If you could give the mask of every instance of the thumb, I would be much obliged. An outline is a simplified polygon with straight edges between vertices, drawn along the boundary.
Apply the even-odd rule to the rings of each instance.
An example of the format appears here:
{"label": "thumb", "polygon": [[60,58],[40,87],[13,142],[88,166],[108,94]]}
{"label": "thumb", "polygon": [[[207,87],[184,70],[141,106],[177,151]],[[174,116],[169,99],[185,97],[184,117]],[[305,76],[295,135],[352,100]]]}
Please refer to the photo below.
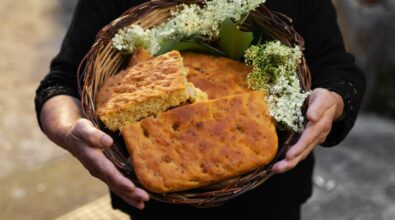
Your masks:
{"label": "thumb", "polygon": [[101,148],[105,148],[109,147],[113,144],[113,140],[110,136],[98,129],[94,127],[94,126],[91,121],[90,121],[86,119],[78,119],[72,128],[71,133],[71,135],[76,137],[89,145],[93,147]]}
{"label": "thumb", "polygon": [[316,122],[321,118],[327,109],[328,107],[328,102],[330,98],[330,95],[328,90],[320,88],[316,88],[318,89],[314,89],[310,97],[309,101],[309,105],[307,111],[306,116],[309,121]]}

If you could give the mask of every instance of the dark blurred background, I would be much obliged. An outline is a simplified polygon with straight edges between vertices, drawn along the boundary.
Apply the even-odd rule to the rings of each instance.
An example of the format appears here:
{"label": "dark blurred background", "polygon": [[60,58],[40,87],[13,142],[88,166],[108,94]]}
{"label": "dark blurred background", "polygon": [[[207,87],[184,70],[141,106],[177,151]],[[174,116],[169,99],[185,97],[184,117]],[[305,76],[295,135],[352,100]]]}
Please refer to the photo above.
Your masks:
{"label": "dark blurred background", "polygon": [[381,115],[395,118],[395,89],[393,89],[395,84],[395,33],[395,1],[391,0],[334,0],[338,10],[339,23],[341,27],[345,42],[348,50],[355,55],[357,63],[364,71],[368,80],[368,89],[365,98],[363,109],[367,111],[375,112]]}
{"label": "dark blurred background", "polygon": [[[0,219],[89,219],[122,219],[126,217],[119,213],[111,211],[105,185],[91,177],[78,162],[64,151],[48,141],[37,126],[33,104],[34,92],[39,82],[47,72],[50,59],[57,53],[77,0],[0,0],[0,86],[0,173]],[[395,36],[395,0],[334,0],[338,13],[338,19],[348,51],[355,55],[357,64],[363,69],[368,80],[368,88],[361,113],[353,130],[341,145],[330,149],[319,147],[315,150],[317,161],[314,179],[314,195],[303,208],[303,219],[341,220],[358,219],[367,220],[378,219],[391,220],[395,219],[395,143]]]}

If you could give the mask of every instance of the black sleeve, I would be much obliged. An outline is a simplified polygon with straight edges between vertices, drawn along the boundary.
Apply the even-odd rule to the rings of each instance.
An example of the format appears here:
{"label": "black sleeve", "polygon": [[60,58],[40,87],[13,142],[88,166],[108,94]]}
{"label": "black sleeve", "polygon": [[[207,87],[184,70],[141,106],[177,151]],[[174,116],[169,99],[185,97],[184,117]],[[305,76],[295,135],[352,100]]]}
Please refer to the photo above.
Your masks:
{"label": "black sleeve", "polygon": [[300,28],[300,32],[305,39],[306,49],[305,53],[312,75],[312,88],[325,88],[340,94],[344,101],[344,115],[342,119],[333,123],[332,129],[323,146],[332,146],[337,144],[343,140],[354,125],[362,100],[363,95],[365,90],[366,82],[364,75],[355,64],[354,59],[350,54],[346,53],[341,34],[336,19],[336,12],[333,5],[330,0],[311,0],[313,1],[300,0],[305,4],[307,1],[310,5],[304,7],[312,11],[311,16],[305,17]]}
{"label": "black sleeve", "polygon": [[[41,82],[36,92],[35,105],[38,121],[41,127],[39,117],[42,106],[48,99],[54,96],[62,94],[68,95],[79,98],[77,86],[77,69],[80,62],[93,43],[97,34],[101,28],[116,18],[127,9],[128,5],[126,0],[79,0],[77,4],[71,24],[63,41],[60,51],[56,57],[52,60],[49,73],[46,76]],[[133,1],[133,4],[141,3],[141,1]]]}

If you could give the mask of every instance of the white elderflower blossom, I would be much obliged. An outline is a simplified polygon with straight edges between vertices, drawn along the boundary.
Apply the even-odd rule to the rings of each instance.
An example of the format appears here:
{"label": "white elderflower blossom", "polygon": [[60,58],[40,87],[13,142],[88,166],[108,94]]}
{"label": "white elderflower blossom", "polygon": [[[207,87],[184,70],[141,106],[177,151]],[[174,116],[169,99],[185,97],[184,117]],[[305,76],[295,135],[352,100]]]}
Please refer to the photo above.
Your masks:
{"label": "white elderflower blossom", "polygon": [[[113,45],[116,49],[126,53],[131,53],[135,48],[142,47],[148,50],[152,54],[156,54],[160,49],[164,42],[171,40],[178,40],[189,39],[198,37],[213,40],[218,39],[220,26],[222,22],[229,18],[237,23],[242,21],[248,13],[255,10],[261,4],[266,0],[207,0],[203,6],[192,4],[183,4],[178,6],[173,12],[172,10],[170,19],[166,22],[151,29],[146,30],[142,27],[134,24],[119,31],[112,39]],[[249,87],[255,90],[263,90],[267,95],[267,101],[269,105],[269,112],[280,125],[295,131],[300,132],[303,128],[304,119],[301,110],[304,101],[310,93],[308,92],[302,92],[297,75],[297,68],[301,61],[302,53],[299,47],[291,48],[281,44],[279,41],[272,41],[263,45],[250,47],[245,53],[246,61],[254,67],[253,71],[247,76],[247,80]]]}
{"label": "white elderflower blossom", "polygon": [[266,99],[269,105],[269,112],[279,124],[294,131],[299,132],[303,130],[303,126],[304,118],[301,111],[304,102],[310,93],[308,92],[302,92],[297,74],[297,69],[302,57],[302,53],[299,47],[291,48],[281,44],[279,41],[273,41],[259,46],[252,46],[246,51],[245,56],[248,63],[254,66],[253,71],[247,76],[247,80],[249,87],[255,90],[263,90],[267,95]]}
{"label": "white elderflower blossom", "polygon": [[189,38],[200,37],[211,39],[218,39],[220,24],[227,19],[230,18],[237,22],[241,21],[248,13],[256,9],[261,4],[267,0],[207,0],[202,7],[195,4],[185,4],[178,6],[176,10],[171,12],[171,18],[166,22],[149,30],[145,30],[140,26],[135,24],[122,30],[119,30],[112,40],[113,45],[116,49],[130,54],[135,48],[140,47],[147,49],[153,54],[154,54],[160,50],[161,44],[167,41],[176,39],[180,40]]}
{"label": "white elderflower blossom", "polygon": [[113,42],[113,46],[118,50],[123,51],[127,53],[131,53],[135,48],[141,47],[145,48],[149,48],[152,42],[151,35],[151,31],[149,30],[144,30],[141,26],[137,25],[133,25],[125,29],[120,30],[113,38],[112,40]]}

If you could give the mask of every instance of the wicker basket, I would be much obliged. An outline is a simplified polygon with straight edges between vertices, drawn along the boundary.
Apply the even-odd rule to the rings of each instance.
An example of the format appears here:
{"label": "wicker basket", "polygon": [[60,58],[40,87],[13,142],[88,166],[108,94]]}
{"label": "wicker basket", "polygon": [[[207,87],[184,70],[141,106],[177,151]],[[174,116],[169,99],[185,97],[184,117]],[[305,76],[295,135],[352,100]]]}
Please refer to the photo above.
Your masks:
{"label": "wicker basket", "polygon": [[[98,33],[96,41],[80,65],[79,71],[81,100],[84,113],[87,118],[93,122],[95,126],[108,133],[114,138],[114,145],[105,151],[106,156],[111,160],[122,173],[133,181],[138,187],[140,185],[128,160],[129,155],[125,147],[125,145],[119,133],[113,133],[106,129],[95,114],[95,108],[94,99],[99,87],[107,77],[117,74],[125,65],[131,56],[126,56],[113,48],[111,40],[115,33],[120,29],[130,25],[136,23],[146,28],[151,28],[167,20],[170,16],[170,11],[175,8],[178,4],[184,3],[188,4],[191,3],[202,4],[204,0],[177,0],[173,1],[167,0],[159,0],[144,3],[128,10],[122,15],[104,28]],[[178,204],[188,204],[200,207],[210,207],[219,205],[228,200],[236,197],[260,185],[273,175],[271,168],[274,163],[282,158],[290,145],[296,142],[299,137],[298,134],[290,132],[278,132],[279,136],[279,150],[273,162],[267,166],[255,170],[238,178],[218,184],[214,187],[207,187],[195,190],[163,194],[150,193],[151,198],[164,202]],[[304,47],[304,42],[302,38],[294,29],[291,25],[292,20],[280,13],[271,11],[262,4],[259,8],[250,14],[242,25],[241,29],[247,30],[254,25],[261,27],[267,38],[280,40],[284,44],[290,46],[298,45],[302,50]],[[310,89],[311,80],[309,71],[304,56],[298,70],[298,74],[302,89],[306,91]]]}

